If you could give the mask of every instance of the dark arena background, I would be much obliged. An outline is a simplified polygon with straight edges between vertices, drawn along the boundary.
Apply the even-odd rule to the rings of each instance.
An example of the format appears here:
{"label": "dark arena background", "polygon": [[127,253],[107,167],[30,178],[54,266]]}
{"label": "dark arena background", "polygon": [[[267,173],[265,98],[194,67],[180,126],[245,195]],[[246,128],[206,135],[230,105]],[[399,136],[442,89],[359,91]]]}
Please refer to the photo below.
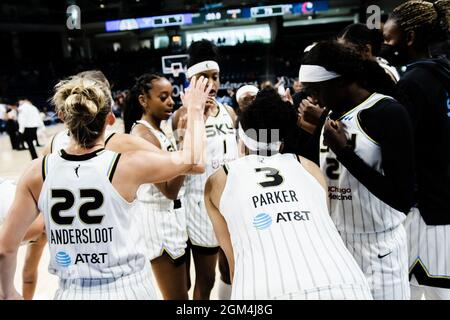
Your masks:
{"label": "dark arena background", "polygon": [[[208,81],[220,83],[201,105],[197,115],[205,121],[206,134],[212,156],[223,157],[210,163],[211,170],[194,198],[188,189],[192,171],[203,169],[192,165],[168,182],[139,184],[153,189],[152,199],[163,199],[171,212],[194,205],[203,214],[205,229],[212,225],[204,196],[206,179],[221,170],[229,177],[228,162],[237,163],[238,153],[251,153],[250,143],[269,152],[292,153],[310,159],[301,168],[311,165],[324,179],[309,179],[293,181],[298,188],[279,191],[294,175],[283,175],[271,167],[258,168],[255,172],[268,179],[252,189],[255,194],[266,187],[275,191],[253,196],[252,201],[239,203],[241,189],[249,188],[251,181],[236,182],[236,200],[222,206],[253,207],[248,223],[250,236],[269,234],[269,228],[304,225],[315,219],[320,207],[336,240],[350,259],[364,281],[368,280],[367,296],[353,292],[355,299],[372,295],[376,299],[450,299],[450,51],[449,46],[450,0],[430,0],[404,9],[409,0],[329,0],[307,1],[233,0],[32,0],[26,1],[0,0],[0,300],[17,298],[51,300],[62,285],[55,273],[84,265],[90,272],[106,261],[109,248],[98,254],[72,253],[90,242],[90,251],[116,239],[113,227],[90,228],[104,202],[81,187],[53,198],[54,187],[50,199],[67,198],[65,203],[58,202],[40,216],[48,217],[39,232],[41,237],[29,239],[14,247],[9,240],[19,205],[11,205],[16,187],[28,167],[45,156],[38,173],[46,177],[50,156],[72,159],[101,151],[107,144],[77,144],[82,132],[103,140],[102,128],[116,133],[110,142],[121,150],[137,135],[164,151],[186,152],[175,129],[188,126],[182,105],[183,92],[189,87],[188,71],[197,68],[190,78],[208,73]],[[273,254],[264,263],[242,262],[238,273],[242,291],[231,291],[227,255],[216,245],[195,245],[189,234],[182,242],[182,257],[174,258],[164,245],[158,252],[166,260],[153,267],[155,292],[158,297],[220,300],[228,294],[248,300],[247,275],[264,267],[284,269],[253,280],[254,300],[266,300],[263,281],[288,286],[295,282],[288,274],[291,269],[300,274],[297,285],[309,276],[295,269],[309,260],[296,251],[288,260],[288,246],[305,245],[314,259],[308,272],[320,279],[339,277],[328,269],[340,251],[318,246],[323,234],[307,239],[301,228],[300,241],[282,230],[264,244],[282,243],[283,250],[271,250],[261,244],[261,252]],[[79,122],[63,120],[70,95],[92,98],[95,92],[106,91],[106,102],[111,91],[111,108],[101,123],[96,112],[90,123],[74,111],[85,103],[84,99],[70,105]],[[102,73],[88,74],[98,90],[77,92],[75,87],[56,98],[59,81],[91,69]],[[316,187],[319,180],[328,204],[313,209],[286,209],[288,205],[297,206]],[[249,138],[242,130],[244,123],[249,129],[274,128],[285,135],[279,140],[263,141]],[[125,151],[106,150],[104,154],[120,153],[106,165],[110,188]],[[11,267],[14,248],[18,251],[14,282],[19,295],[3,292]],[[318,290],[313,295],[284,292],[277,298],[334,299]],[[58,223],[80,214],[79,229],[65,229]],[[84,169],[81,163],[60,175],[80,179]],[[433,291],[410,296],[410,280]],[[124,276],[75,279],[76,285],[84,281],[113,282]],[[179,265],[188,266],[183,279],[172,277]],[[127,127],[128,105],[134,104],[135,119]],[[197,248],[207,267],[197,267],[194,252]],[[184,305],[172,313],[189,315],[194,309]],[[161,90],[160,100],[147,99],[151,90]],[[29,202],[38,203],[34,193],[24,187]],[[167,229],[154,223],[149,231],[158,234]],[[218,56],[201,57],[207,47],[212,53],[217,48]],[[156,83],[171,88],[168,93],[152,86]],[[186,281],[182,294],[172,288]],[[191,44],[204,44],[192,55]],[[207,66],[216,59],[221,71]],[[264,303],[253,310],[273,310]],[[76,152],[65,154],[69,141]],[[64,207],[75,202],[76,213]],[[279,252],[286,261],[275,264]],[[117,198],[124,199],[123,193],[109,192]],[[256,246],[256,240],[237,244]],[[248,113],[257,105],[263,112]],[[72,299],[84,300],[83,291]],[[127,261],[126,270],[137,266]],[[153,122],[144,117],[161,116]],[[175,236],[188,234],[187,227]],[[68,122],[78,127],[71,132]]]}
{"label": "dark arena background", "polygon": [[[98,69],[104,72],[111,84],[113,93],[120,105],[122,93],[131,87],[136,76],[144,72],[157,72],[170,71],[169,61],[163,71],[162,58],[166,56],[184,55],[191,42],[205,38],[213,41],[220,47],[221,63],[221,96],[227,95],[227,89],[237,89],[242,83],[271,81],[274,85],[283,76],[289,87],[297,76],[303,49],[312,43],[330,38],[350,23],[365,22],[371,12],[367,13],[368,6],[374,4],[379,6],[382,20],[387,18],[388,13],[401,1],[368,1],[336,0],[307,2],[249,1],[196,2],[192,1],[85,1],[2,1],[0,5],[0,39],[3,48],[0,52],[0,98],[13,100],[19,96],[28,96],[40,110],[52,110],[47,101],[54,85],[61,78],[87,69]],[[66,25],[72,14],[66,12],[71,5],[79,6],[80,12],[76,11],[77,23]],[[183,80],[172,78],[177,87],[173,95],[177,96]]]}

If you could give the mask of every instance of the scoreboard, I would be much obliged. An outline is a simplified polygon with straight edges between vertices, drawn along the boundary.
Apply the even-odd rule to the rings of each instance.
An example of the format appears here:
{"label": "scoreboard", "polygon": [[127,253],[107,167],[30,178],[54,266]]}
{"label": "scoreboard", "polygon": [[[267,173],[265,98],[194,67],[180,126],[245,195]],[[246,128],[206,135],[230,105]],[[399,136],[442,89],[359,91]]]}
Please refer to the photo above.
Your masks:
{"label": "scoreboard", "polygon": [[300,3],[275,5],[252,7],[248,7],[228,9],[220,9],[194,13],[187,13],[159,16],[127,19],[107,21],[105,23],[106,32],[111,32],[151,28],[197,24],[201,24],[211,22],[224,22],[232,20],[245,19],[253,19],[277,16],[310,15],[316,12],[328,11],[328,1],[309,1]]}
{"label": "scoreboard", "polygon": [[141,29],[163,27],[181,25],[185,25],[192,24],[192,14],[188,13],[189,14],[178,14],[161,16],[149,17],[127,19],[107,21],[105,24],[106,31],[109,32],[121,31]]}
{"label": "scoreboard", "polygon": [[310,2],[290,4],[271,5],[267,6],[249,7],[229,9],[220,9],[212,11],[202,12],[193,15],[192,23],[199,24],[215,21],[227,21],[239,19],[243,19],[260,18],[277,16],[298,15],[307,15],[315,12],[328,11],[328,1],[318,1]]}

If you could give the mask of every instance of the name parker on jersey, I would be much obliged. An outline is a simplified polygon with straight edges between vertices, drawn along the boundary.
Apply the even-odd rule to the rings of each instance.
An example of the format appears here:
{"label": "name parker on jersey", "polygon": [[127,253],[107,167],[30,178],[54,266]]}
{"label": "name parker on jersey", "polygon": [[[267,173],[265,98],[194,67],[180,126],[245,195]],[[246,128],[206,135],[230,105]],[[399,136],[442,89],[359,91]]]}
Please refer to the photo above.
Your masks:
{"label": "name parker on jersey", "polygon": [[252,201],[255,209],[259,207],[264,206],[270,204],[287,203],[292,202],[299,202],[297,198],[296,192],[293,190],[284,190],[280,191],[275,191],[262,193],[258,195],[252,196]]}

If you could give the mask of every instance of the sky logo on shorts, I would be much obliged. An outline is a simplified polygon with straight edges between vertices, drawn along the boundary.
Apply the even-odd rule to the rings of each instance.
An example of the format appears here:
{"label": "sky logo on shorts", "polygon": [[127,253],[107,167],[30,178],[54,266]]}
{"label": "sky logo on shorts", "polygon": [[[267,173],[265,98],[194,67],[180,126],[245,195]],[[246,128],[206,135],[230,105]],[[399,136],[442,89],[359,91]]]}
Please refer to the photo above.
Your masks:
{"label": "sky logo on shorts", "polygon": [[58,252],[56,255],[56,260],[57,264],[63,267],[68,267],[71,263],[71,259],[69,255],[67,253],[63,252]]}
{"label": "sky logo on shorts", "polygon": [[268,214],[264,213],[260,213],[254,217],[253,223],[254,227],[258,230],[263,230],[269,228],[272,223],[272,219]]}

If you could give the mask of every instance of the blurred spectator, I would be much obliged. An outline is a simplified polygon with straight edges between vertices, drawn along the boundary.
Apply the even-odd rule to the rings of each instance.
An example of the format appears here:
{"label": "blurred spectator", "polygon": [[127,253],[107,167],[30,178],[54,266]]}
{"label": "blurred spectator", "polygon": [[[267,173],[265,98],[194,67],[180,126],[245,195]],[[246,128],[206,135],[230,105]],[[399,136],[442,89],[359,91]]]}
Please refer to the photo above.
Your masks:
{"label": "blurred spectator", "polygon": [[114,102],[112,108],[113,112],[116,117],[122,118],[122,113],[124,109],[124,105],[126,97],[128,93],[128,91],[119,91],[121,92],[116,92],[115,95]]}
{"label": "blurred spectator", "polygon": [[225,92],[225,90],[220,90],[218,94],[223,93],[222,96],[217,98],[217,101],[225,105],[231,106],[234,110],[233,101],[233,97],[235,94],[235,92],[233,88],[227,88]]}
{"label": "blurred spectator", "polygon": [[295,79],[295,80],[292,87],[293,89],[293,94],[300,92],[302,89],[301,82],[297,79]]}
{"label": "blurred spectator", "polygon": [[6,105],[2,103],[0,103],[0,133],[5,131],[6,121]]}
{"label": "blurred spectator", "polygon": [[39,111],[29,100],[25,99],[21,99],[19,102],[18,115],[19,131],[22,135],[24,141],[27,143],[32,159],[38,158],[33,142],[36,141],[36,145],[40,147],[40,145],[37,139],[37,129],[45,127],[43,122]]}
{"label": "blurred spectator", "polygon": [[267,80],[263,81],[260,85],[260,90],[268,89],[273,88],[274,88],[274,87],[273,83],[269,80]]}
{"label": "blurred spectator", "polygon": [[6,131],[10,138],[11,144],[13,150],[22,150],[24,149],[22,140],[21,139],[18,129],[19,128],[18,123],[18,115],[17,106],[15,105],[9,105],[7,110],[5,113],[6,127]]}

